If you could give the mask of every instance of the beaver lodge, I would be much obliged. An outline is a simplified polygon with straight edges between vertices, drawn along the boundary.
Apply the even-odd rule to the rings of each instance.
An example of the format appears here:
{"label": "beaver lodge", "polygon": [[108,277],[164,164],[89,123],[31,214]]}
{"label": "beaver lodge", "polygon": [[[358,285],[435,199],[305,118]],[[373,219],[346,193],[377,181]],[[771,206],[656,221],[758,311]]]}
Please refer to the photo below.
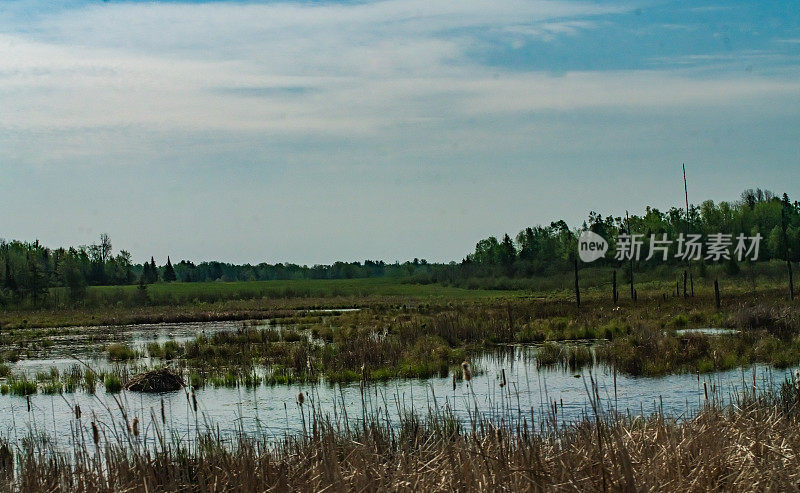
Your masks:
{"label": "beaver lodge", "polygon": [[141,392],[165,392],[178,390],[186,386],[181,376],[169,368],[165,367],[160,369],[150,371],[136,375],[124,386],[126,390]]}

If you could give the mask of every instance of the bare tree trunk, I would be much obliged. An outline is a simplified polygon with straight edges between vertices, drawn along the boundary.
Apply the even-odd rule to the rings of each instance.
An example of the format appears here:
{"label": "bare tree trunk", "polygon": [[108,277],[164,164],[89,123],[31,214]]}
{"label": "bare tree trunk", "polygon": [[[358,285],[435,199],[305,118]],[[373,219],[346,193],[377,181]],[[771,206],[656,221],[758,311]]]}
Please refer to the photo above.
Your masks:
{"label": "bare tree trunk", "polygon": [[577,257],[574,260],[574,279],[576,299],[576,303],[578,308],[580,308],[581,304],[579,284],[578,269],[578,262]]}
{"label": "bare tree trunk", "polygon": [[[630,289],[631,299],[635,300],[634,286],[633,261],[633,251],[631,251],[630,260]],[[626,220],[628,227],[628,234],[631,241],[633,241],[631,234],[630,220],[629,219],[628,212],[626,209]]]}
{"label": "bare tree trunk", "polygon": [[616,270],[613,271],[612,280],[612,296],[614,304],[616,304],[618,300],[617,283],[617,274]]}
{"label": "bare tree trunk", "polygon": [[684,270],[683,275],[683,292],[684,298],[688,297],[687,288],[687,272],[688,271]]}

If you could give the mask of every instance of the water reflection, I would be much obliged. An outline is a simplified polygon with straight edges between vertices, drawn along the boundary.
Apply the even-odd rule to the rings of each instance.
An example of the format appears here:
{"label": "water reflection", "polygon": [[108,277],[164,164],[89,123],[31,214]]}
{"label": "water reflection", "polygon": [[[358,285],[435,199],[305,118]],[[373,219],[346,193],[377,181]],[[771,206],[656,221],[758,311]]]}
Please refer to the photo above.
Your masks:
{"label": "water reflection", "polygon": [[[130,419],[139,418],[143,430],[149,430],[151,436],[155,426],[163,426],[168,433],[183,437],[193,437],[196,429],[210,423],[224,435],[231,435],[239,430],[277,437],[302,431],[302,410],[295,400],[299,391],[308,395],[305,410],[318,409],[334,417],[357,421],[364,410],[377,411],[395,420],[400,413],[409,411],[422,412],[447,406],[465,423],[475,409],[485,416],[499,418],[508,413],[525,414],[530,422],[542,422],[553,417],[562,424],[582,418],[590,409],[587,389],[591,380],[595,380],[605,410],[644,415],[659,411],[678,417],[691,415],[703,405],[710,389],[709,398],[724,401],[754,384],[760,389],[780,384],[789,373],[765,367],[700,375],[689,374],[658,377],[633,377],[617,374],[606,365],[596,364],[572,371],[559,367],[540,367],[537,362],[538,347],[507,345],[488,351],[471,362],[477,371],[470,382],[454,381],[451,375],[421,380],[416,379],[396,380],[370,384],[365,388],[357,383],[334,385],[330,384],[220,388],[207,387],[196,391],[198,410],[196,415],[187,391],[157,395],[125,392],[115,395],[106,394],[99,385],[96,395],[79,392],[60,395],[33,394],[29,399],[8,395],[0,396],[0,435],[19,440],[29,431],[46,432],[68,443],[74,429],[85,428],[92,419],[104,423],[108,431],[125,426],[122,408]],[[112,337],[139,345],[152,341],[187,340],[199,334],[239,328],[241,322],[216,322],[205,324],[178,324],[130,327],[119,331]],[[74,359],[62,356],[18,361],[13,371],[33,372],[52,367],[65,368],[76,363]],[[74,415],[75,404],[81,406],[83,417],[79,422]],[[101,356],[88,359],[99,364],[108,364]],[[503,370],[506,376],[506,386],[500,386]]]}

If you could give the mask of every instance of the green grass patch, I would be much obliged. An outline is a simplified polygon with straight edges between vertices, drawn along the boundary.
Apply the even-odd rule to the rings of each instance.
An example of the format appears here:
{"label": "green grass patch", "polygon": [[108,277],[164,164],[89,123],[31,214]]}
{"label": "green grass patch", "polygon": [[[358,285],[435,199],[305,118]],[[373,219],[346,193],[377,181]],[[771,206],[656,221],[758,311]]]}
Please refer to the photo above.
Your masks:
{"label": "green grass patch", "polygon": [[131,360],[137,358],[138,356],[137,352],[130,347],[124,344],[115,343],[111,344],[107,348],[107,357],[109,361],[115,361],[115,362]]}
{"label": "green grass patch", "polygon": [[122,387],[122,383],[119,377],[113,374],[109,374],[105,376],[104,381],[106,392],[111,393],[117,393],[121,391]]}

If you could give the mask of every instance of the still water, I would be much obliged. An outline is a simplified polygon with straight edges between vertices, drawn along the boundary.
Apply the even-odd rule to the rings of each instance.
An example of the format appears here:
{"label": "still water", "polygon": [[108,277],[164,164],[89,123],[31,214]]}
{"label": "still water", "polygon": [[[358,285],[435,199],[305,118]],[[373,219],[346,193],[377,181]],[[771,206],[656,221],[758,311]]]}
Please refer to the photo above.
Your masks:
{"label": "still water", "polygon": [[[482,415],[498,420],[511,414],[525,416],[528,422],[541,423],[546,420],[565,424],[581,418],[591,410],[588,388],[594,379],[604,408],[642,416],[661,411],[678,419],[691,415],[704,405],[706,396],[724,402],[744,389],[751,391],[754,383],[760,389],[781,384],[790,372],[761,366],[702,375],[688,374],[659,377],[631,377],[615,373],[608,367],[600,364],[574,371],[564,368],[538,368],[536,360],[536,346],[502,346],[473,360],[475,374],[470,382],[457,380],[455,387],[451,376],[425,379],[399,379],[362,386],[358,383],[330,385],[326,383],[228,388],[207,387],[196,391],[197,413],[186,390],[152,395],[123,391],[118,394],[106,394],[100,384],[95,395],[79,391],[57,395],[34,394],[28,398],[9,395],[0,395],[0,435],[16,442],[30,432],[47,434],[55,441],[67,446],[76,430],[85,430],[94,420],[109,439],[125,430],[124,410],[129,422],[138,417],[143,436],[153,438],[156,426],[171,436],[190,438],[210,426],[225,437],[241,431],[273,437],[301,433],[312,407],[340,420],[359,421],[364,408],[395,420],[399,413],[413,411],[424,415],[430,410],[447,407],[466,424],[475,409]],[[60,336],[41,356],[20,360],[11,366],[15,375],[24,372],[30,376],[55,366],[63,371],[76,363],[76,357],[97,369],[107,365],[102,348],[111,341],[125,342],[140,350],[150,341],[185,341],[204,333],[208,335],[241,327],[241,321],[203,323],[145,325],[89,328],[74,335]],[[296,404],[299,391],[307,396],[304,406]],[[76,419],[74,409],[78,404],[82,411],[82,419]],[[504,388],[499,385],[504,370],[507,384]]]}

